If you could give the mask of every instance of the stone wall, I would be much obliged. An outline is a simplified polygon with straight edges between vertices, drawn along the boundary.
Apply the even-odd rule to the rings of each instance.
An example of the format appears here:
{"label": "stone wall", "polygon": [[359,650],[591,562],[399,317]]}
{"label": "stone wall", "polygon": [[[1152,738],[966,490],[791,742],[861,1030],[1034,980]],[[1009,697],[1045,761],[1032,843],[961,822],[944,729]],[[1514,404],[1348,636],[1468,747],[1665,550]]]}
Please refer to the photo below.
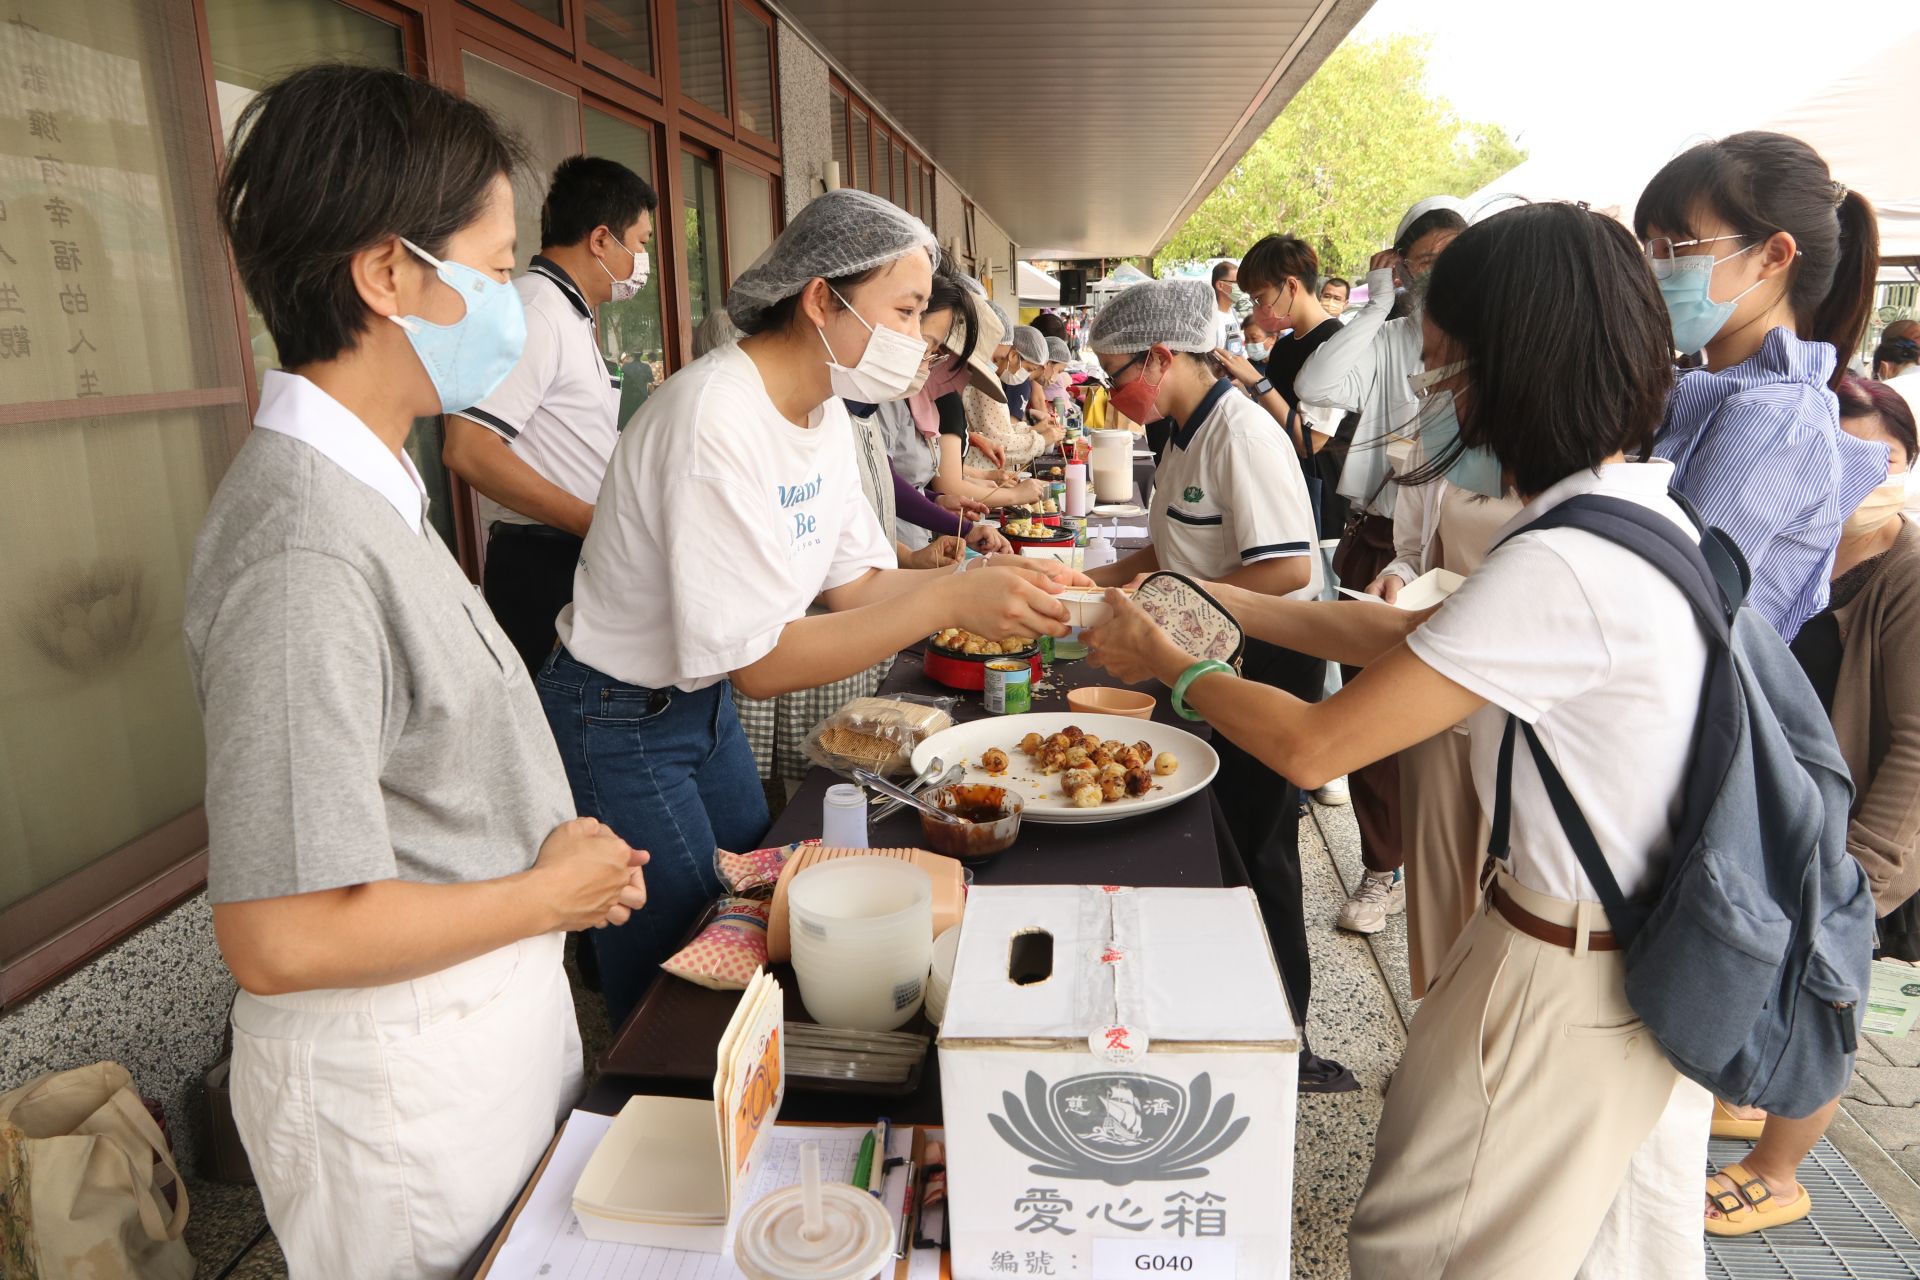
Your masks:
{"label": "stone wall", "polygon": [[778,25],[778,72],[785,217],[790,221],[819,190],[828,163],[833,157],[831,130],[831,97],[827,64],[814,49],[785,22]]}
{"label": "stone wall", "polygon": [[175,1151],[184,1168],[192,1169],[197,1148],[190,1103],[194,1084],[222,1052],[223,1030],[236,987],[214,943],[210,907],[203,894],[191,899],[50,988],[0,1015],[0,1091],[11,1089],[36,1076],[101,1060],[115,1060],[129,1069],[140,1092],[163,1103]]}

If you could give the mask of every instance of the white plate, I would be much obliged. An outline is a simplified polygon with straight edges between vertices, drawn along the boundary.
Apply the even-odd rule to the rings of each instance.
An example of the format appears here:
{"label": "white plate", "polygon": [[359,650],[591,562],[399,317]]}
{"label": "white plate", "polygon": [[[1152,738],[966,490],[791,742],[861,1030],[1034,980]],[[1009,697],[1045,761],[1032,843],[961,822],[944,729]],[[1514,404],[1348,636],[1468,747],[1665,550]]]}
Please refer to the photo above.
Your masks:
{"label": "white plate", "polygon": [[[965,782],[1006,786],[1019,792],[1026,801],[1025,822],[1078,825],[1117,821],[1171,806],[1205,788],[1218,772],[1219,756],[1207,742],[1181,729],[1148,720],[1109,715],[1081,715],[1067,710],[992,717],[960,724],[925,739],[913,754],[912,767],[918,774],[933,756],[966,762]],[[1072,724],[1103,739],[1149,742],[1156,753],[1171,751],[1181,763],[1175,774],[1156,778],[1156,787],[1145,796],[1105,803],[1094,809],[1076,809],[1061,788],[1059,775],[1043,775],[1017,745],[1030,731],[1050,736]],[[1006,774],[990,775],[979,766],[980,755],[993,746],[1007,751],[1011,762]]]}
{"label": "white plate", "polygon": [[1107,517],[1136,517],[1146,514],[1145,508],[1133,503],[1095,505],[1092,509],[1092,515]]}

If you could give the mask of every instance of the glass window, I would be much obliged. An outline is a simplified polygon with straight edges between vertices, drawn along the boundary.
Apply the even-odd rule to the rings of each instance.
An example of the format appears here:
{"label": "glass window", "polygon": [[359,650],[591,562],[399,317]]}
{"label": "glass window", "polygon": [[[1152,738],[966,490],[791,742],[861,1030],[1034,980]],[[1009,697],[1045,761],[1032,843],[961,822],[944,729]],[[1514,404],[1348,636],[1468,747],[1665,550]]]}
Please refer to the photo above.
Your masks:
{"label": "glass window", "polygon": [[831,125],[833,137],[833,159],[838,163],[843,185],[851,180],[851,175],[848,164],[848,127],[846,98],[835,92],[831,97]]}
{"label": "glass window", "polygon": [[563,24],[562,0],[514,0],[520,7],[556,25]]}
{"label": "glass window", "polygon": [[[646,287],[627,302],[609,302],[600,308],[599,329],[603,355],[623,372],[622,406],[618,422],[623,423],[666,374],[660,261],[656,210],[654,234],[647,241],[652,267]],[[588,107],[585,112],[586,152],[619,161],[657,187],[652,162],[653,140],[652,129],[635,125]]]}
{"label": "glass window", "polygon": [[562,159],[582,152],[580,113],[576,100],[570,95],[469,52],[464,53],[462,63],[466,95],[512,125],[526,147],[529,161],[513,174],[517,235],[516,264],[523,271],[540,247],[540,213],[552,172]]}
{"label": "glass window", "polygon": [[727,166],[726,183],[729,280],[736,278],[764,252],[774,239],[773,199],[773,182],[768,176],[729,162]]}
{"label": "glass window", "polygon": [[892,173],[893,177],[892,192],[892,199],[904,208],[908,203],[906,158],[904,149],[897,141],[892,148]]}
{"label": "glass window", "polygon": [[692,325],[696,328],[725,297],[720,247],[716,238],[719,232],[715,166],[707,158],[683,152],[684,228],[688,251],[688,294]]}
{"label": "glass window", "polygon": [[590,0],[585,7],[585,26],[587,39],[593,46],[645,74],[655,74],[650,25],[650,6],[648,0]]}
{"label": "glass window", "polygon": [[[0,426],[0,470],[7,499],[0,513],[0,789],[0,964],[77,921],[32,904],[10,919],[4,909],[199,807],[205,783],[201,727],[180,636],[184,589],[198,526],[244,426],[247,374],[213,202],[216,156],[195,42],[181,39],[180,12],[172,0],[93,0],[32,6],[0,27],[8,126],[0,135],[5,214],[0,239],[0,404],[22,406]],[[137,885],[117,882],[76,908],[89,913]]]}
{"label": "glass window", "polygon": [[884,198],[889,198],[889,151],[890,139],[888,134],[876,126],[874,134],[873,156],[874,160],[873,185],[868,189]]}
{"label": "glass window", "polygon": [[771,45],[772,29],[736,0],[731,9],[734,65],[739,125],[767,137],[773,137],[775,128]]}
{"label": "glass window", "polygon": [[843,171],[843,182],[862,190],[871,190],[869,168],[870,131],[869,120],[865,113],[856,106],[853,110],[852,142],[853,152],[853,170],[850,176]]}
{"label": "glass window", "polygon": [[680,88],[685,95],[721,116],[729,116],[721,9],[719,0],[677,0]]}

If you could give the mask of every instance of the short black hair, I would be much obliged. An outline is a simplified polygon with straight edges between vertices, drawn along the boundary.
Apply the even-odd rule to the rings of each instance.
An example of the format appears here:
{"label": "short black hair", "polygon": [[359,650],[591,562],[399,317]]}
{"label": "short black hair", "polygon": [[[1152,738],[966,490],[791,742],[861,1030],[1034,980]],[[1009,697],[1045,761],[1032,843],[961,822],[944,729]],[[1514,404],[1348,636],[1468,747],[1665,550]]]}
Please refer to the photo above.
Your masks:
{"label": "short black hair", "polygon": [[657,193],[645,180],[624,165],[605,157],[577,155],[565,159],[555,168],[541,212],[542,248],[577,245],[603,224],[618,235],[658,207]]}
{"label": "short black hair", "polygon": [[246,292],[262,316],[284,366],[295,369],[353,350],[371,317],[352,279],[350,264],[355,254],[400,235],[438,258],[453,235],[479,218],[494,180],[510,173],[521,149],[485,109],[432,84],[397,72],[360,66],[322,64],[298,70],[269,86],[249,103],[235,124],[219,194],[220,217]]}
{"label": "short black hair", "polygon": [[1320,275],[1318,257],[1311,245],[1298,237],[1283,235],[1269,235],[1256,242],[1246,253],[1241,263],[1240,286],[1250,293],[1267,288],[1277,288],[1286,278],[1298,279],[1305,288]]}
{"label": "short black hair", "polygon": [[1211,274],[1211,281],[1216,287],[1222,279],[1229,270],[1235,270],[1238,265],[1231,260],[1222,260],[1213,266]]}
{"label": "short black hair", "polygon": [[1904,452],[1907,463],[1911,467],[1920,455],[1920,432],[1917,428],[1914,412],[1902,395],[1885,383],[1849,374],[1843,378],[1837,393],[1840,415],[1843,420],[1878,414],[1889,433]]}
{"label": "short black hair", "polygon": [[1032,322],[1032,326],[1045,337],[1059,337],[1064,341],[1066,337],[1066,321],[1054,313],[1042,311]]}
{"label": "short black hair", "polygon": [[1667,163],[1648,184],[1635,207],[1634,228],[1644,240],[1652,227],[1693,237],[1700,235],[1695,219],[1712,214],[1750,244],[1761,243],[1782,230],[1791,235],[1799,252],[1788,274],[1787,292],[1800,338],[1830,343],[1839,355],[1829,386],[1837,390],[1850,354],[1859,345],[1870,318],[1879,262],[1878,217],[1865,197],[1834,181],[1825,160],[1803,140],[1777,133],[1752,130],[1696,145]]}
{"label": "short black hair", "polygon": [[1338,285],[1346,296],[1351,296],[1351,285],[1349,281],[1337,276],[1330,276],[1321,283],[1320,292],[1324,293],[1327,288]]}
{"label": "short black hair", "polygon": [[1459,440],[1399,481],[1411,486],[1439,479],[1467,447],[1489,447],[1512,476],[1521,495],[1532,497],[1579,470],[1590,470],[1615,453],[1645,456],[1663,419],[1673,380],[1670,320],[1647,263],[1631,232],[1611,218],[1567,203],[1540,203],[1500,212],[1466,229],[1436,261],[1426,298],[1425,315],[1460,348],[1467,393],[1459,399]]}

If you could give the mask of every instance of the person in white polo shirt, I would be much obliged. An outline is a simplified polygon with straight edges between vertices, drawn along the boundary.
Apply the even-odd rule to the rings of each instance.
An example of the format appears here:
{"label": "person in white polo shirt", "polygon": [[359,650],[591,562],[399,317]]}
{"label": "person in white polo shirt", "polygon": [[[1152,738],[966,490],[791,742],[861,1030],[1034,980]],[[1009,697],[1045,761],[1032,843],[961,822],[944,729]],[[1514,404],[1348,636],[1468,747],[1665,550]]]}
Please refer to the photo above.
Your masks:
{"label": "person in white polo shirt", "polygon": [[[1123,585],[1141,574],[1164,569],[1201,581],[1226,581],[1265,595],[1309,599],[1320,593],[1321,571],[1313,514],[1300,465],[1282,426],[1225,378],[1216,377],[1207,360],[1218,340],[1215,292],[1204,280],[1178,279],[1135,284],[1106,305],[1095,318],[1089,342],[1110,382],[1113,406],[1135,422],[1169,419],[1175,425],[1155,475],[1149,518],[1150,545],[1091,575],[1102,585]],[[1298,808],[1292,791],[1252,754],[1226,743],[1216,790],[1236,850],[1247,864],[1296,1016],[1304,1026],[1311,982],[1297,842]],[[1325,663],[1279,647],[1254,641],[1245,656],[1245,675],[1312,699],[1324,684]],[[1343,1067],[1303,1053],[1302,1087],[1325,1090],[1356,1087]]]}
{"label": "person in white polo shirt", "polygon": [[481,516],[488,530],[482,593],[530,672],[536,672],[554,646],[556,615],[572,599],[573,575],[607,465],[618,437],[621,380],[603,357],[596,322],[600,306],[633,298],[647,282],[656,194],[646,181],[614,160],[581,155],[564,160],[554,171],[541,216],[541,251],[514,284],[527,312],[527,341],[522,356],[504,381],[484,400],[448,418],[443,460],[481,495]]}
{"label": "person in white polo shirt", "polygon": [[[1047,587],[1081,578],[1050,562],[989,556],[969,569],[904,569],[861,489],[844,398],[873,404],[908,396],[944,351],[920,330],[939,249],[925,225],[883,198],[846,188],[816,197],[797,214],[766,254],[734,281],[725,306],[746,337],[718,348],[670,377],[651,395],[617,445],[576,575],[574,601],[559,617],[560,645],[536,680],[579,807],[648,852],[648,909],[593,937],[610,1020],[620,1024],[701,911],[723,891],[713,866],[715,848],[752,849],[770,821],[754,760],[736,714],[732,690],[761,699],[842,679],[949,625],[989,635],[1065,635],[1067,610]],[[957,305],[972,324],[971,296],[962,289]]]}
{"label": "person in white polo shirt", "polygon": [[[1116,616],[1088,636],[1097,661],[1123,679],[1158,677],[1216,730],[1308,787],[1468,722],[1473,782],[1483,811],[1494,810],[1502,742],[1513,717],[1537,732],[1629,900],[1658,885],[1665,872],[1692,751],[1708,648],[1689,601],[1651,561],[1580,529],[1530,527],[1563,502],[1589,493],[1640,505],[1696,540],[1699,530],[1669,494],[1673,465],[1649,457],[1673,381],[1666,311],[1634,237],[1615,220],[1570,204],[1542,203],[1501,212],[1465,230],[1435,265],[1424,308],[1418,430],[1430,460],[1410,481],[1495,467],[1526,503],[1457,592],[1436,609],[1413,614],[1377,602],[1293,602],[1221,584],[1217,597],[1251,634],[1363,668],[1341,691],[1316,706],[1196,661],[1120,593],[1107,593]],[[1578,1273],[1664,1280],[1703,1271],[1699,1224],[1708,1109],[1704,1090],[1680,1077],[1626,1000],[1624,954],[1570,845],[1539,774],[1523,749],[1511,770],[1511,852],[1492,867],[1485,904],[1446,957],[1413,1022],[1379,1125],[1372,1168],[1347,1234],[1353,1275],[1441,1280],[1569,1280]],[[1698,1094],[1693,1140],[1661,1141],[1664,1114]],[[1616,1196],[1634,1212],[1628,1228],[1590,1257]],[[1486,852],[1470,843],[1450,856],[1478,866]]]}

